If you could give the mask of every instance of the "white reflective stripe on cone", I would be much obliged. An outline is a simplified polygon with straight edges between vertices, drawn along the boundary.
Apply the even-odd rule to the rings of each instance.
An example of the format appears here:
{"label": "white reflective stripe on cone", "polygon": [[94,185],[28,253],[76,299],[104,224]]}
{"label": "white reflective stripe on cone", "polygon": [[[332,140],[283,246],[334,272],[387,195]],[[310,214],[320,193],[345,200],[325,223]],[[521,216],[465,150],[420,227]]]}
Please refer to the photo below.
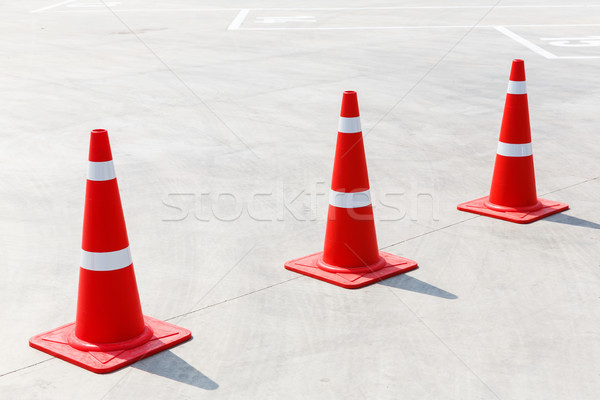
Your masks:
{"label": "white reflective stripe on cone", "polygon": [[532,143],[519,144],[515,144],[500,142],[498,142],[497,154],[500,155],[510,157],[524,157],[532,155]]}
{"label": "white reflective stripe on cone", "polygon": [[116,178],[113,161],[98,162],[89,161],[87,179],[94,181],[105,181],[110,180]]}
{"label": "white reflective stripe on cone", "polygon": [[111,252],[89,252],[82,249],[81,263],[81,267],[88,270],[99,271],[110,271],[124,268],[132,264],[132,259],[129,246],[124,249]]}
{"label": "white reflective stripe on cone", "polygon": [[338,132],[343,133],[357,133],[362,131],[360,117],[354,117],[350,118],[346,117],[340,117],[338,125]]}
{"label": "white reflective stripe on cone", "polygon": [[358,208],[367,206],[371,205],[371,201],[370,190],[363,191],[359,192],[347,193],[330,190],[329,204],[336,207],[343,208]]}
{"label": "white reflective stripe on cone", "polygon": [[509,94],[525,94],[527,93],[526,88],[526,81],[509,81],[507,92]]}

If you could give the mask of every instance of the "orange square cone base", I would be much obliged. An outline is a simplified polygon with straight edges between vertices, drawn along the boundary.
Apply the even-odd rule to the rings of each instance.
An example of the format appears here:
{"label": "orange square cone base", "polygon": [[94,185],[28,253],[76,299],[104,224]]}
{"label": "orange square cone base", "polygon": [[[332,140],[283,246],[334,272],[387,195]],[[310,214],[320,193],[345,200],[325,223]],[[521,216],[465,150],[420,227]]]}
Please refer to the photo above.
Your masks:
{"label": "orange square cone base", "polygon": [[290,261],[285,263],[285,268],[289,270],[342,287],[351,289],[363,287],[383,280],[393,276],[413,270],[417,268],[417,262],[391,254],[383,252],[379,252],[380,256],[386,261],[386,265],[380,269],[373,272],[349,273],[334,273],[322,270],[317,265],[317,261],[322,258],[323,251],[314,254]]}
{"label": "orange square cone base", "polygon": [[498,211],[487,207],[484,203],[488,201],[489,196],[481,198],[457,205],[457,209],[459,210],[508,221],[523,224],[530,223],[546,217],[553,214],[567,210],[570,207],[566,204],[540,198],[536,199],[541,203],[542,207],[533,211],[520,211],[517,209],[505,211]]}
{"label": "orange square cone base", "polygon": [[30,346],[95,373],[109,373],[147,357],[186,341],[191,338],[191,331],[144,315],[146,328],[142,335],[148,335],[147,341],[132,348],[131,344],[135,339],[130,342],[129,348],[111,349],[116,344],[102,344],[96,345],[96,351],[86,351],[77,349],[70,344],[74,339],[74,322],[32,337],[29,342]]}

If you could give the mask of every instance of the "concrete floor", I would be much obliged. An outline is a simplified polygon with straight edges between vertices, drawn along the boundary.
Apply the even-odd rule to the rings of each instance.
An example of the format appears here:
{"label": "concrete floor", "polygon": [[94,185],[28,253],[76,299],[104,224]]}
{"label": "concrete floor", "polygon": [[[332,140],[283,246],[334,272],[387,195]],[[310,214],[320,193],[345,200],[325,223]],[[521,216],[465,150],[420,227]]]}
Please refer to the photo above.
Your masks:
{"label": "concrete floor", "polygon": [[[3,276],[0,282],[0,397],[4,399],[493,399],[597,399],[600,392],[600,266],[598,259],[600,232],[599,84],[600,50],[600,2],[528,1],[329,1],[250,1],[64,1],[37,1],[0,3],[0,124],[1,210],[0,254]],[[97,375],[27,347],[29,337],[74,320],[89,130],[109,129],[144,313],[192,329],[193,340],[108,375]],[[380,248],[418,261],[420,269],[362,289],[347,290],[286,271],[283,262],[321,250],[341,94],[344,89],[358,91]],[[456,211],[456,204],[488,194],[510,65],[514,57],[526,60],[538,195],[570,204],[570,210],[529,225],[519,225]]]}

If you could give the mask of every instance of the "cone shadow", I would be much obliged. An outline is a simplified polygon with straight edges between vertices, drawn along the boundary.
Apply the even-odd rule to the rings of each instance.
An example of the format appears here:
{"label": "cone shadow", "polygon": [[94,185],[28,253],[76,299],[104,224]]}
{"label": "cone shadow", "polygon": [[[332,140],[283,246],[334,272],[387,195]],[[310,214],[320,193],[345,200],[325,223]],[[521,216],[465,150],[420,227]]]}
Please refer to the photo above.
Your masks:
{"label": "cone shadow", "polygon": [[562,213],[558,213],[545,218],[545,220],[553,222],[589,228],[596,229],[600,229],[600,224],[590,221],[582,219]]}
{"label": "cone shadow", "polygon": [[405,274],[384,280],[378,283],[386,286],[405,290],[442,298],[454,300],[458,298],[458,296],[437,287]]}
{"label": "cone shadow", "polygon": [[167,350],[146,359],[144,359],[134,364],[133,367],[143,371],[202,389],[207,390],[216,390],[220,386],[215,382],[169,350]]}

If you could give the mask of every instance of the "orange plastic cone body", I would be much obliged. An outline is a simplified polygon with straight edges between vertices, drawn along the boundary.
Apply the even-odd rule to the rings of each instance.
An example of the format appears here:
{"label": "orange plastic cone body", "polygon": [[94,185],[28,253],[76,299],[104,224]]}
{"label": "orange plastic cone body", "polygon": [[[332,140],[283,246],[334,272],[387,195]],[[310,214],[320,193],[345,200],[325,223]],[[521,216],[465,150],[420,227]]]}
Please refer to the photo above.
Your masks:
{"label": "orange plastic cone body", "polygon": [[[349,268],[362,267],[377,263],[380,259],[376,235],[372,207],[370,203],[362,207],[352,208],[345,208],[329,205],[323,257],[323,262],[331,265]],[[338,132],[331,187],[332,191],[342,193],[354,193],[369,191],[369,184],[362,132],[350,134]],[[343,118],[358,118],[359,114],[357,97],[356,92],[344,92],[340,116]]]}
{"label": "orange plastic cone body", "polygon": [[[89,269],[82,266],[80,272],[75,335],[84,341],[98,343],[111,343],[124,341],[140,335],[145,328],[133,266],[132,263],[122,268],[112,269],[122,265],[99,266]],[[97,255],[125,250],[129,253],[129,244],[116,177],[108,180],[87,180],[84,214],[82,248],[84,254]],[[90,147],[89,161],[93,163],[112,162],[112,157],[107,130],[92,131]]]}
{"label": "orange plastic cone body", "polygon": [[413,269],[417,268],[417,262],[379,251],[377,243],[360,119],[356,92],[346,91],[343,95],[330,195],[327,225],[323,252],[287,262],[284,268],[346,288],[358,288]]}
{"label": "orange plastic cone body", "polygon": [[519,223],[528,223],[567,209],[568,205],[547,200],[537,198],[533,157],[524,64],[523,60],[513,60],[507,93],[491,187],[489,196],[459,205],[457,209]]}
{"label": "orange plastic cone body", "polygon": [[[516,208],[542,208],[537,199],[533,159],[533,155],[529,154],[525,156],[507,156],[497,153],[489,199],[489,203],[495,205]],[[531,138],[527,94],[519,94],[507,93],[499,140],[501,143],[514,144],[531,144]],[[524,61],[514,59],[509,81],[526,83]]]}
{"label": "orange plastic cone body", "polygon": [[30,339],[30,346],[97,373],[110,372],[187,340],[192,336],[189,330],[143,315],[141,308],[121,203],[107,131],[99,128],[91,133],[83,229],[83,234],[76,321]]}

